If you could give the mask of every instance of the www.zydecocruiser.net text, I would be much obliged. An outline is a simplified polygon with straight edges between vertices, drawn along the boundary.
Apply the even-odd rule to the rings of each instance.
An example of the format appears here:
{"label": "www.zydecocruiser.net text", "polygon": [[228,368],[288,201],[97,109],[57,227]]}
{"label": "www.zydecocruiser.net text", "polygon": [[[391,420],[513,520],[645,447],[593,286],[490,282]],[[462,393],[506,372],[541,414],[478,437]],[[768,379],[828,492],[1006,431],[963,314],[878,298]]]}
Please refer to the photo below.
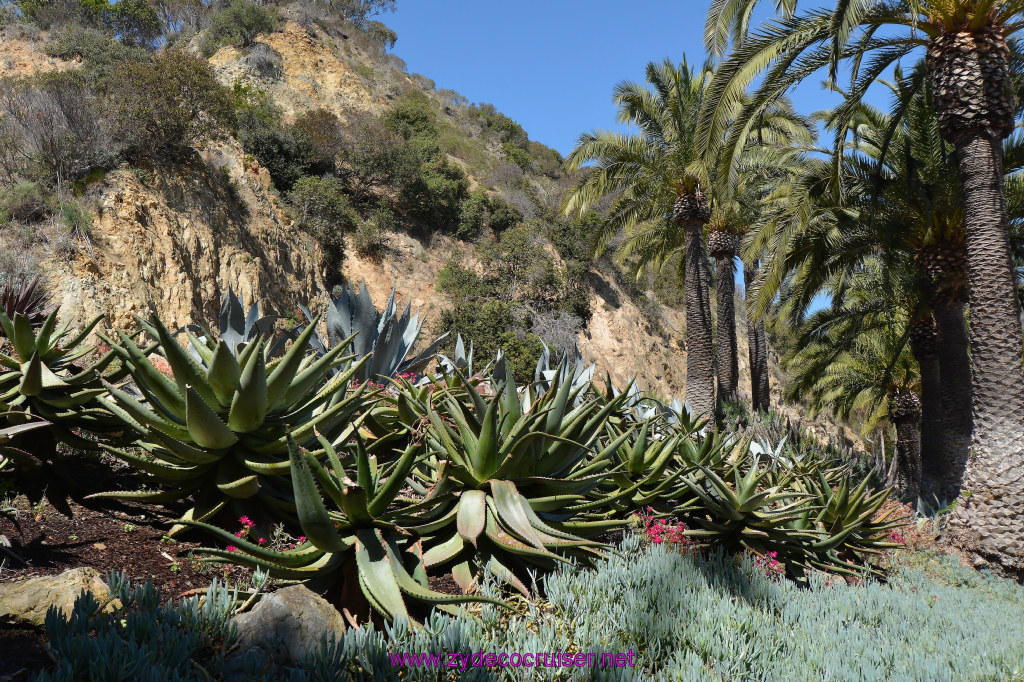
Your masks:
{"label": "www.zydecocruiser.net text", "polygon": [[388,653],[393,667],[450,668],[464,671],[472,667],[501,668],[509,667],[590,668],[635,667],[636,663],[636,653],[631,650],[624,653],[573,653],[557,652],[497,653],[480,651],[471,653],[454,652],[440,653]]}

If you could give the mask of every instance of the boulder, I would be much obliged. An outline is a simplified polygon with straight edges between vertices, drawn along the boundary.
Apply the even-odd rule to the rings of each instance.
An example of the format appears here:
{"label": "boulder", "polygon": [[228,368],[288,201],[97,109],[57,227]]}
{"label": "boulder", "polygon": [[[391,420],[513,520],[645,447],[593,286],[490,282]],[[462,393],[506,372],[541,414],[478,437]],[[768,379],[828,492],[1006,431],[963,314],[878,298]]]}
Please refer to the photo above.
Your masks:
{"label": "boulder", "polygon": [[103,607],[110,602],[110,594],[100,572],[92,568],[84,567],[70,570],[58,575],[40,577],[0,584],[0,623],[17,623],[43,627],[48,609],[51,605],[55,605],[63,611],[65,615],[70,616],[76,599],[83,590],[90,591]]}
{"label": "boulder", "polygon": [[320,644],[322,633],[334,631],[340,638],[346,627],[342,615],[324,599],[304,586],[295,584],[263,597],[253,609],[232,619],[238,630],[238,651],[242,653],[256,649],[264,650],[278,665],[295,665],[302,662],[307,650]]}

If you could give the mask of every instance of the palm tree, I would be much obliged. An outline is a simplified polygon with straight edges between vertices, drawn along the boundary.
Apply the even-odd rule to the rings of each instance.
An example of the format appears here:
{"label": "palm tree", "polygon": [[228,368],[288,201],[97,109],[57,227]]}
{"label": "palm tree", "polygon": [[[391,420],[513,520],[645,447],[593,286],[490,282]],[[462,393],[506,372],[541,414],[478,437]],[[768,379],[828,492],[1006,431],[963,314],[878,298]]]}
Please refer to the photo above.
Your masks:
{"label": "palm tree", "polygon": [[[816,10],[778,20],[739,42],[710,85],[701,117],[701,149],[708,153],[734,119],[734,109],[755,77],[765,75],[739,119],[749,120],[789,87],[827,65],[834,83],[841,63],[850,64],[851,84],[846,98],[851,113],[869,87],[894,63],[923,47],[940,133],[955,148],[964,200],[969,291],[974,430],[964,496],[952,519],[964,547],[979,559],[1012,571],[1024,571],[1024,333],[1013,274],[1003,182],[1002,141],[1014,129],[1015,99],[1010,76],[1011,51],[1005,40],[1024,27],[1024,0],[838,0],[834,10]],[[740,143],[728,140],[721,158],[726,165]],[[733,4],[749,9],[757,0],[741,0]]]}
{"label": "palm tree", "polygon": [[602,198],[619,192],[595,242],[601,250],[612,236],[625,232],[624,253],[642,250],[651,256],[640,263],[642,268],[658,266],[681,247],[685,255],[680,264],[685,278],[687,371],[685,395],[690,408],[699,414],[715,414],[715,362],[706,254],[703,239],[703,228],[710,218],[708,165],[695,146],[696,125],[708,72],[691,70],[685,60],[679,66],[667,60],[646,65],[646,85],[627,81],[616,86],[614,95],[620,122],[634,124],[640,131],[636,134],[597,131],[583,134],[566,161],[569,169],[574,171],[595,164],[564,201],[563,210],[568,215],[583,215]]}
{"label": "palm tree", "polygon": [[[730,178],[732,182],[719,182],[716,187],[720,205],[728,206],[732,216],[730,230],[741,237],[756,231],[758,226],[770,219],[764,210],[766,198],[790,183],[800,172],[805,162],[805,151],[816,141],[813,121],[796,114],[789,102],[784,100],[765,112],[751,132],[747,145],[736,161],[736,173],[718,174],[717,178]],[[748,303],[746,320],[751,381],[751,401],[753,410],[767,410],[770,405],[770,392],[767,338],[763,316],[755,316],[749,305],[753,282],[757,279],[761,254],[756,250],[745,249],[743,261],[745,297]],[[734,239],[725,240],[714,231],[709,235],[709,246],[719,274],[719,326],[722,318],[733,321],[731,300],[726,313],[722,312],[722,290],[732,291],[734,287],[732,268],[734,250],[725,251],[716,241],[728,248],[734,248]],[[719,367],[719,389],[722,393],[722,371]],[[735,340],[735,331],[731,329],[731,339]],[[721,284],[726,277],[727,287]],[[719,354],[721,364],[721,344]]]}
{"label": "palm tree", "polygon": [[785,392],[787,398],[804,400],[813,412],[826,409],[845,421],[857,416],[864,434],[872,432],[886,421],[894,427],[899,488],[906,499],[914,503],[920,495],[922,483],[920,373],[906,342],[913,306],[912,297],[908,297],[907,280],[895,281],[878,260],[870,260],[851,278],[841,298],[834,300],[833,305],[810,316],[801,326],[801,337],[783,361],[791,379]]}

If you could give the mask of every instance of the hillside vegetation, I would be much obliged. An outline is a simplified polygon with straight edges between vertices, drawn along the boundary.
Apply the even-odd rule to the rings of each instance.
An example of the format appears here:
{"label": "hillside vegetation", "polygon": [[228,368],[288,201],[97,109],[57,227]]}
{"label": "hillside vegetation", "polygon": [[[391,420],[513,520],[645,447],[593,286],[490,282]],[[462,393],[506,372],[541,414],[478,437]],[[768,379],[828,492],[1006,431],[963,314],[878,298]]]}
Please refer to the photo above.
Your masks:
{"label": "hillside vegetation", "polygon": [[[460,330],[487,357],[504,347],[520,377],[532,369],[544,341],[555,349],[578,345],[620,387],[636,375],[645,389],[680,396],[685,382],[684,318],[679,309],[682,293],[671,269],[635,282],[627,264],[594,255],[590,239],[597,216],[574,220],[560,217],[557,208],[570,182],[558,153],[530,139],[522,127],[489,104],[473,104],[418,74],[408,74],[402,60],[388,51],[391,35],[377,24],[360,24],[295,3],[252,10],[256,17],[231,19],[246,6],[230,5],[203,20],[214,23],[200,35],[191,35],[187,20],[155,56],[84,22],[52,23],[46,31],[5,14],[5,105],[8,145],[4,161],[4,277],[12,281],[41,269],[55,298],[78,324],[101,312],[112,327],[131,328],[133,315],[153,308],[177,325],[212,320],[220,303],[215,292],[229,286],[270,313],[286,315],[340,283],[365,281],[378,302],[392,288],[426,314],[430,331]],[[59,149],[40,137],[24,107],[45,99],[47,120],[66,136]],[[252,35],[218,34],[221,21],[255,23]],[[188,84],[188,98],[170,94]]]}

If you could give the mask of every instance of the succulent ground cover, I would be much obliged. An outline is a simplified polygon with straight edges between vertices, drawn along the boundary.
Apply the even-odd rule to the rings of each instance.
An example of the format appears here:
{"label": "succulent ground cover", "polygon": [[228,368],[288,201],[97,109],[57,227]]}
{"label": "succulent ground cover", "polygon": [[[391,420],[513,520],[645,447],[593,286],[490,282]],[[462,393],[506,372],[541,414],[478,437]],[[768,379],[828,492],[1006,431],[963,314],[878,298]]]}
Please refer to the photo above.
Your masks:
{"label": "succulent ground cover", "polygon": [[[289,669],[254,657],[232,671],[222,662],[233,638],[225,626],[231,593],[215,586],[204,604],[189,603],[173,611],[152,593],[114,577],[112,584],[133,607],[125,613],[94,614],[86,600],[73,618],[51,617],[60,640],[55,647],[57,662],[41,680],[71,679],[66,671],[88,668],[72,653],[94,633],[98,647],[110,647],[113,657],[129,642],[154,665],[146,674],[178,679],[318,680],[522,680],[527,669],[470,668],[466,671],[394,663],[404,654],[497,652],[634,653],[635,667],[531,669],[531,680],[809,680],[984,680],[1014,682],[1024,679],[1024,586],[962,567],[952,557],[934,551],[898,550],[893,556],[889,581],[834,579],[817,574],[806,588],[781,579],[771,566],[745,555],[731,556],[718,551],[703,553],[683,543],[651,541],[649,534],[630,532],[593,571],[562,567],[542,580],[546,598],[518,599],[511,611],[486,604],[454,617],[436,611],[423,629],[400,622],[382,631],[373,627],[353,629],[311,647],[303,664]],[[182,658],[167,657],[159,646],[170,633],[187,654]],[[495,589],[495,582],[486,581],[485,592]]]}

